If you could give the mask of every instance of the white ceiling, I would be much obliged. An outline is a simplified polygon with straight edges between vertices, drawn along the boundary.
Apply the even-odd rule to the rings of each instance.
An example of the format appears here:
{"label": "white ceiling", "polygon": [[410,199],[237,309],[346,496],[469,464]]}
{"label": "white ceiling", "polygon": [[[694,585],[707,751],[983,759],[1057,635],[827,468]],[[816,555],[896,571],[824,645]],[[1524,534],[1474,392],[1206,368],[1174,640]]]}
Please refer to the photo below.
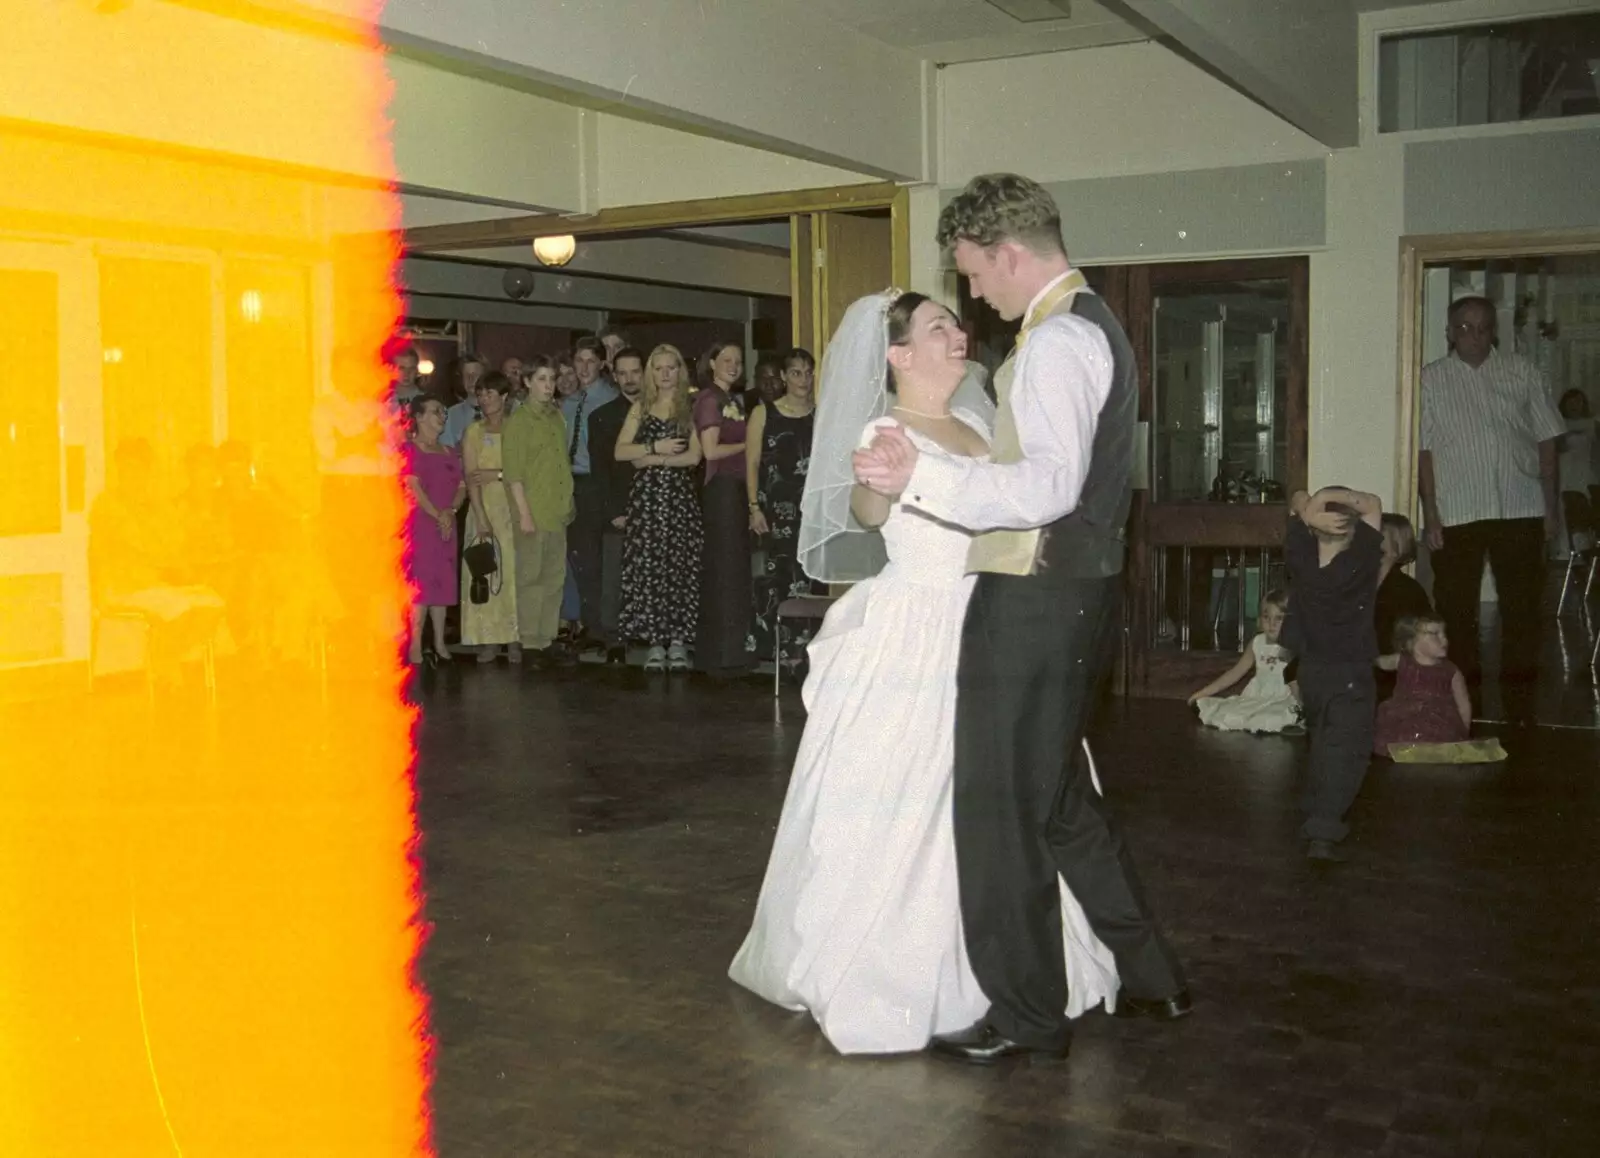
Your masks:
{"label": "white ceiling", "polygon": [[873,39],[940,64],[1103,46],[1149,39],[1148,34],[1093,0],[1069,0],[1070,17],[1056,19],[1019,19],[1002,8],[1025,14],[1048,15],[1062,6],[1051,0],[870,0],[801,0],[808,8]]}

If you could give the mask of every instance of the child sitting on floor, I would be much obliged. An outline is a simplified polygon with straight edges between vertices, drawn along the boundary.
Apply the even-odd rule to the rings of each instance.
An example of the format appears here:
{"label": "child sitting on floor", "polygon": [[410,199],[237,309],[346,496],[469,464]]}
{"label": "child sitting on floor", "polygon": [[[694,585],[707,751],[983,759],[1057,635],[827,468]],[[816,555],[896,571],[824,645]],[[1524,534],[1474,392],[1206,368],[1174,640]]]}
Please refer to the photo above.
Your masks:
{"label": "child sitting on floor", "polygon": [[1396,652],[1377,659],[1380,669],[1398,672],[1394,695],[1378,707],[1373,751],[1380,756],[1391,756],[1391,745],[1428,744],[1452,744],[1469,738],[1472,718],[1470,698],[1465,680],[1459,669],[1447,659],[1448,645],[1444,622],[1432,614],[1403,616],[1395,626],[1393,642]]}
{"label": "child sitting on floor", "polygon": [[[1203,725],[1224,730],[1238,730],[1256,733],[1301,733],[1299,702],[1285,680],[1285,670],[1291,655],[1278,641],[1287,609],[1287,595],[1280,591],[1272,591],[1262,599],[1258,623],[1259,633],[1234,666],[1191,696],[1188,702],[1197,708]],[[1216,694],[1233,686],[1253,669],[1254,674],[1239,696],[1220,696]]]}
{"label": "child sitting on floor", "polygon": [[[1433,615],[1434,609],[1424,587],[1402,568],[1416,559],[1416,541],[1411,522],[1404,516],[1386,512],[1382,517],[1380,530],[1383,537],[1383,553],[1374,613],[1376,645],[1380,654],[1388,654],[1394,647],[1394,628],[1403,616]],[[1379,670],[1376,682],[1378,700],[1380,705],[1393,694],[1396,680],[1393,672]]]}

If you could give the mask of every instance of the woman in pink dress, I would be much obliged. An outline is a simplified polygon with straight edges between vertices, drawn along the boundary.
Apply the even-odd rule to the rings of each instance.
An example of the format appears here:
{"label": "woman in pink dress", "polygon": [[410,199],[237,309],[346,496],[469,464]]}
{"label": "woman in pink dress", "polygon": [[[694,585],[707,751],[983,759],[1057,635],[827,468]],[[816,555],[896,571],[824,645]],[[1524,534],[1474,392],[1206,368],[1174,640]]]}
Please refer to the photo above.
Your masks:
{"label": "woman in pink dress", "polygon": [[458,603],[459,587],[455,533],[456,514],[467,495],[462,463],[453,450],[439,443],[447,417],[444,404],[432,396],[420,395],[408,405],[413,434],[403,447],[402,477],[412,504],[406,525],[404,567],[415,596],[410,621],[409,664],[416,665],[423,663],[422,628],[425,617],[433,625],[435,653],[441,662],[454,658],[444,641],[445,608]]}
{"label": "woman in pink dress", "polygon": [[1394,695],[1379,706],[1376,721],[1374,750],[1377,755],[1391,757],[1390,745],[1448,743],[1467,740],[1471,729],[1471,701],[1461,670],[1447,659],[1448,642],[1443,621],[1432,615],[1404,616],[1397,622],[1394,633],[1397,653],[1379,658],[1378,667],[1398,673]]}

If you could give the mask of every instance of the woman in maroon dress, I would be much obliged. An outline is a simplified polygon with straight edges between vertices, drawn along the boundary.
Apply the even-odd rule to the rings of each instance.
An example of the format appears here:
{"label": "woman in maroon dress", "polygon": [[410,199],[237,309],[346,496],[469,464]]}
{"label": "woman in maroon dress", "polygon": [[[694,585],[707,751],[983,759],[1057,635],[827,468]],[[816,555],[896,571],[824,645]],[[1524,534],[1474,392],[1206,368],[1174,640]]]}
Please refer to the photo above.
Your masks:
{"label": "woman in maroon dress", "polygon": [[693,416],[705,462],[705,483],[701,498],[704,532],[700,612],[696,638],[696,660],[701,670],[716,679],[732,679],[749,672],[753,662],[747,650],[752,616],[752,582],[745,457],[746,415],[742,401],[732,394],[743,376],[742,349],[733,342],[716,342],[699,363],[701,388],[693,403]]}
{"label": "woman in maroon dress", "polygon": [[1402,616],[1394,630],[1397,654],[1382,656],[1377,663],[1382,669],[1399,672],[1393,696],[1378,707],[1373,751],[1380,756],[1391,756],[1390,745],[1420,743],[1450,743],[1469,739],[1471,724],[1471,701],[1462,672],[1447,659],[1448,642],[1443,621],[1432,615]]}
{"label": "woman in maroon dress", "polygon": [[456,514],[467,495],[461,459],[439,441],[445,425],[446,411],[443,403],[430,395],[419,395],[408,405],[413,434],[403,447],[402,477],[412,504],[405,530],[404,568],[415,597],[411,613],[408,660],[413,666],[423,663],[422,628],[425,616],[433,625],[435,653],[442,662],[454,658],[444,641],[445,608],[458,603],[459,586],[455,532]]}

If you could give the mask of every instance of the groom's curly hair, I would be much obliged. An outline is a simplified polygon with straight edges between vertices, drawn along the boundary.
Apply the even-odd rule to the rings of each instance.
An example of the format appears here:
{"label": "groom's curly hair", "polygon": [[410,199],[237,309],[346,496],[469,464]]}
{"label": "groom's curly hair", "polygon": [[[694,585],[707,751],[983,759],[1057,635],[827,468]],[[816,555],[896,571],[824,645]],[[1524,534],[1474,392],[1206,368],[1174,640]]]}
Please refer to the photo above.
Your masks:
{"label": "groom's curly hair", "polygon": [[1018,174],[990,174],[976,177],[943,209],[938,222],[937,243],[945,250],[964,240],[985,249],[1006,241],[1014,241],[1041,255],[1065,253],[1058,207],[1049,192],[1037,182]]}

